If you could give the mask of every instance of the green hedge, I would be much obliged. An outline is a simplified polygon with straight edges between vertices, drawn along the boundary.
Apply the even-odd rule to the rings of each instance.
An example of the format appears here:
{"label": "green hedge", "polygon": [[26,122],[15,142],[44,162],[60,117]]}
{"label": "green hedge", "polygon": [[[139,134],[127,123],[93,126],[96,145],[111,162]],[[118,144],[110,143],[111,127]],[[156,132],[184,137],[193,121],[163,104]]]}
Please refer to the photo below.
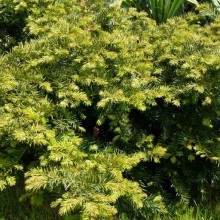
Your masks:
{"label": "green hedge", "polygon": [[122,216],[127,216],[132,219],[147,219],[153,213],[166,213],[166,203],[173,201],[187,203],[205,200],[218,193],[220,175],[218,166],[220,158],[220,100],[219,78],[220,60],[220,42],[219,38],[220,20],[219,16],[209,25],[202,27],[197,23],[198,16],[193,14],[180,18],[171,19],[165,24],[159,26],[144,13],[139,13],[134,9],[124,10],[114,6],[108,6],[101,1],[78,1],[72,0],[58,1],[48,0],[43,3],[39,0],[28,0],[19,2],[28,10],[29,16],[25,30],[32,39],[13,48],[11,52],[0,58],[0,150],[0,189],[3,190],[7,187],[15,184],[16,178],[24,174],[26,178],[26,189],[32,193],[26,194],[36,198],[43,193],[51,193],[52,207],[58,206],[60,215],[73,214],[80,215],[82,219],[111,219]]}

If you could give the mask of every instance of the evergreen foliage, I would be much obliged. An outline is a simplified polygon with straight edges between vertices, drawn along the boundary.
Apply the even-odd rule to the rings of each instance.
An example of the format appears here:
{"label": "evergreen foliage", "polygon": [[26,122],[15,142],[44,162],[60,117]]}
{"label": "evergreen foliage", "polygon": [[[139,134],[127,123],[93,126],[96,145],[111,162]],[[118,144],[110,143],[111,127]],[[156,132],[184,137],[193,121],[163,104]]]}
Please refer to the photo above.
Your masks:
{"label": "evergreen foliage", "polygon": [[13,1],[9,0],[1,0],[0,3],[0,54],[4,53],[9,50],[19,42],[23,40],[27,39],[27,33],[24,32],[23,29],[25,27],[26,23],[25,19],[27,18],[28,12],[26,5],[24,2],[20,2],[16,0]]}
{"label": "evergreen foliage", "polygon": [[193,200],[199,201],[208,199],[211,193],[219,193],[220,127],[219,97],[220,42],[219,38],[220,16],[216,16],[212,23],[202,26],[198,22],[202,16],[192,13],[180,18],[174,18],[159,26],[143,12],[138,12],[132,8],[127,10],[98,0],[48,0],[43,2],[39,0],[23,0],[19,3],[29,14],[24,32],[29,33],[32,39],[12,48],[11,52],[0,57],[0,179],[0,189],[15,185],[17,176],[24,174],[26,178],[26,189],[32,193],[26,194],[35,197],[41,192],[53,194],[51,207],[58,207],[60,215],[76,214],[82,219],[110,219],[127,216],[132,219],[147,219],[154,213],[166,213],[165,204],[174,201],[188,204]]}
{"label": "evergreen foliage", "polygon": [[189,3],[198,6],[199,4],[197,0],[124,0],[126,1],[122,1],[121,7],[134,7],[138,9],[139,11],[144,10],[150,15],[150,17],[157,21],[158,24],[168,21],[166,20],[168,19],[181,14],[185,11]]}

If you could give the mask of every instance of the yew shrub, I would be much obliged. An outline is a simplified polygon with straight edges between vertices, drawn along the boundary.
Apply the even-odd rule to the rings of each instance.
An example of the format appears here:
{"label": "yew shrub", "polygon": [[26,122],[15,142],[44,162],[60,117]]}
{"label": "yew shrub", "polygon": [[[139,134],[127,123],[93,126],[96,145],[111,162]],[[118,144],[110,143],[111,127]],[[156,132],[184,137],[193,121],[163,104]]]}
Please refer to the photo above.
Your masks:
{"label": "yew shrub", "polygon": [[190,14],[183,17],[171,19],[159,26],[145,14],[134,9],[124,10],[115,5],[108,5],[99,0],[82,1],[72,0],[57,1],[23,0],[16,5],[29,12],[24,31],[31,38],[14,46],[10,52],[0,57],[0,150],[0,190],[13,185],[19,177],[24,175],[26,188],[28,195],[36,198],[43,193],[50,193],[52,202],[50,206],[59,208],[60,215],[72,214],[84,219],[111,219],[126,215],[132,219],[146,219],[155,213],[165,213],[167,204],[174,201],[188,204],[192,201],[207,200],[210,195],[219,193],[220,127],[220,91],[219,87],[220,51],[219,31],[220,27],[220,19],[218,15],[213,22],[205,26],[198,24],[198,15]]}

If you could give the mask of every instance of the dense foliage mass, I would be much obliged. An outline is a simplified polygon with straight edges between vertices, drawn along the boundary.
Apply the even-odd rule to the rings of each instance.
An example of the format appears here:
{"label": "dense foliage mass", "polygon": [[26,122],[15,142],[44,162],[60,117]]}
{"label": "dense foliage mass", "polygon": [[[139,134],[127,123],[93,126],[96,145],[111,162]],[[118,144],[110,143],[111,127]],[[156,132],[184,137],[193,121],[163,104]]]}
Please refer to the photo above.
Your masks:
{"label": "dense foliage mass", "polygon": [[166,213],[166,204],[173,202],[189,203],[193,201],[199,202],[219,193],[220,173],[219,169],[220,151],[220,100],[220,79],[219,75],[220,65],[220,16],[216,16],[213,22],[201,22],[207,19],[200,14],[190,14],[182,18],[171,19],[159,26],[143,12],[138,12],[134,9],[120,9],[117,4],[106,4],[98,0],[69,0],[57,1],[24,0],[14,2],[14,11],[22,8],[25,27],[22,36],[28,36],[25,43],[22,37],[17,38],[18,46],[14,46],[10,52],[0,57],[0,189],[3,190],[25,175],[26,189],[31,192],[26,195],[36,198],[45,194],[50,195],[52,207],[58,207],[61,215],[71,214],[83,219],[107,219],[120,218],[125,215],[132,219],[148,219],[152,213]]}
{"label": "dense foliage mass", "polygon": [[134,7],[141,11],[143,10],[147,12],[158,24],[166,22],[167,20],[168,19],[181,14],[189,10],[188,8],[189,4],[198,6],[199,4],[200,3],[196,0],[125,0],[121,0],[121,6],[126,8],[129,7]]}
{"label": "dense foliage mass", "polygon": [[11,48],[17,44],[17,42],[24,40],[28,38],[27,34],[23,31],[23,27],[24,28],[26,23],[25,19],[27,16],[27,9],[25,4],[24,3],[18,4],[19,2],[20,1],[2,0],[0,2],[0,54],[4,53],[11,49]]}

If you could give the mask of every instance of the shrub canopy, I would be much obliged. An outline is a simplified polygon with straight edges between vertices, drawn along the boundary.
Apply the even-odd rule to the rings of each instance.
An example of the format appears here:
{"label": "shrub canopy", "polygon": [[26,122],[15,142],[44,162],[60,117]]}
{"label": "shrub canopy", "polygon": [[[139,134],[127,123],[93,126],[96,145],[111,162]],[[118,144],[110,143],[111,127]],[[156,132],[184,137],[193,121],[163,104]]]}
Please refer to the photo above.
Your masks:
{"label": "shrub canopy", "polygon": [[25,29],[30,39],[16,46],[7,54],[0,57],[0,136],[1,140],[0,167],[0,190],[10,185],[14,185],[16,178],[20,173],[24,173],[26,178],[26,189],[37,193],[42,190],[53,194],[52,207],[59,206],[59,213],[63,215],[70,213],[80,213],[82,219],[105,219],[127,212],[132,219],[146,219],[152,212],[166,212],[161,199],[166,197],[168,191],[177,200],[188,203],[192,199],[204,198],[204,192],[217,189],[219,185],[219,175],[218,166],[220,154],[220,113],[219,109],[220,83],[219,71],[220,67],[220,43],[219,39],[220,21],[219,15],[211,24],[204,27],[197,24],[198,16],[191,14],[183,18],[170,19],[167,23],[159,26],[144,13],[138,12],[134,9],[125,10],[112,5],[108,6],[100,0],[79,1],[75,0],[55,1],[25,0],[15,4],[17,8],[21,7],[29,12]]}

